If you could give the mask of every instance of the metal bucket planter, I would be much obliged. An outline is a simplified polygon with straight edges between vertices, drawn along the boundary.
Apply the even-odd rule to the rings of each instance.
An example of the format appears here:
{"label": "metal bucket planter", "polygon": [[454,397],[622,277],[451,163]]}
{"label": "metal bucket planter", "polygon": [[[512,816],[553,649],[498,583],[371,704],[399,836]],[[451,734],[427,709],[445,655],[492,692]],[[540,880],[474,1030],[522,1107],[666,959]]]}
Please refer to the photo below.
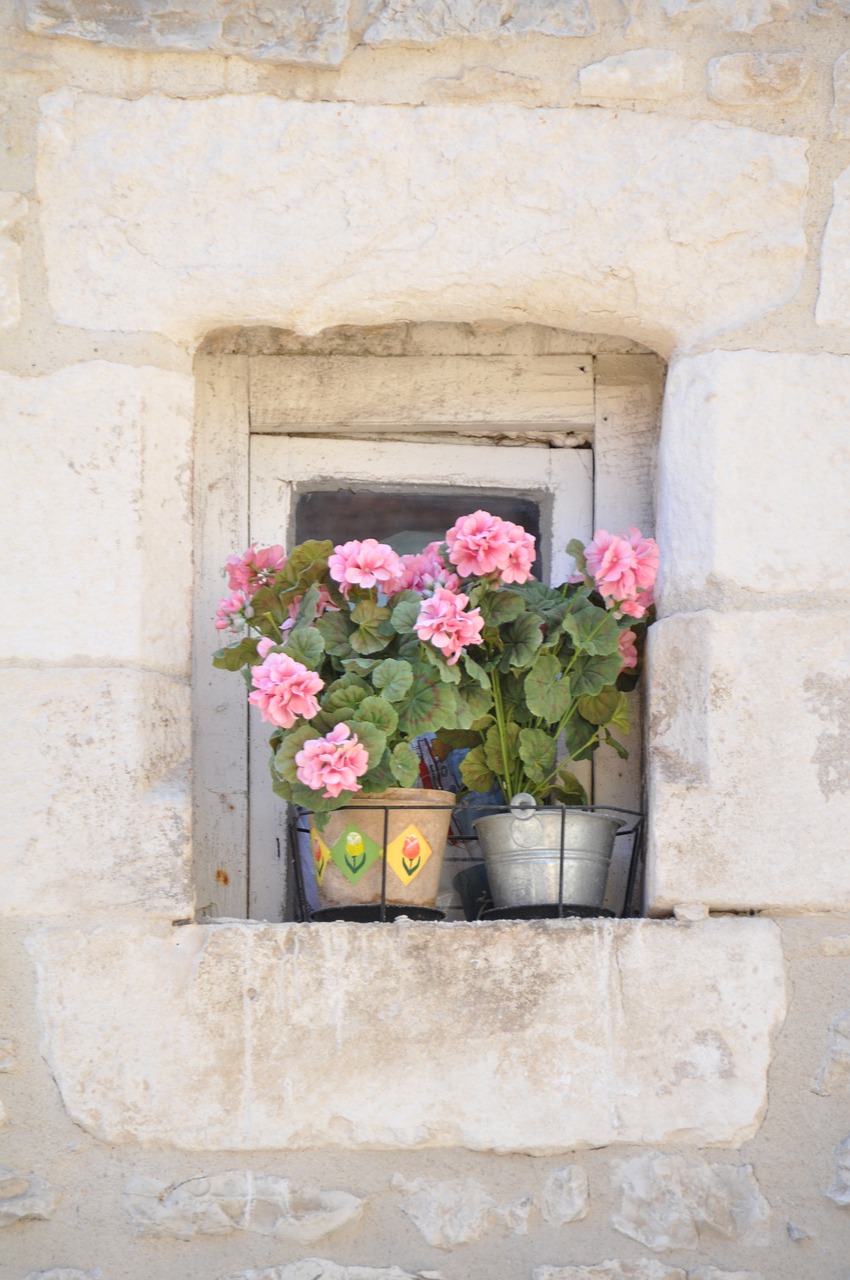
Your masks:
{"label": "metal bucket planter", "polygon": [[455,794],[437,790],[400,788],[364,798],[332,813],[321,832],[311,821],[311,837],[320,905],[324,908],[387,904],[398,906],[433,908],[437,896]]}
{"label": "metal bucket planter", "polygon": [[589,914],[602,909],[615,837],[624,822],[611,816],[563,807],[523,808],[514,803],[511,812],[478,819],[474,824],[485,861],[495,909],[559,905]]}

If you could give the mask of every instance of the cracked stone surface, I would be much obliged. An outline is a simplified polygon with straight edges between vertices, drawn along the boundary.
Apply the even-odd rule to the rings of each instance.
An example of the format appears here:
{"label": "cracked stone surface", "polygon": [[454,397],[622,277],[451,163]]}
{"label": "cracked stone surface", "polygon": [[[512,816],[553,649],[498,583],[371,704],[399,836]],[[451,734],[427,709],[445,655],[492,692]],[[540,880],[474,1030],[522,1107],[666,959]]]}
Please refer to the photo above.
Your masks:
{"label": "cracked stone surface", "polygon": [[24,218],[28,208],[28,203],[25,197],[16,193],[0,192],[0,328],[11,328],[20,321],[19,275],[21,255],[21,248],[4,233]]}
{"label": "cracked stone surface", "polygon": [[615,1163],[612,1173],[612,1186],[621,1194],[620,1209],[612,1218],[614,1228],[656,1251],[697,1248],[714,1234],[746,1246],[767,1245],[770,1207],[759,1189],[751,1166],[712,1163],[685,1156],[648,1152],[632,1159]]}
{"label": "cracked stone surface", "polygon": [[6,1168],[0,1168],[0,1227],[4,1227],[25,1219],[49,1219],[54,1212],[56,1201],[56,1194],[54,1189],[46,1179],[33,1174],[22,1174]]}
{"label": "cracked stone surface", "polygon": [[710,60],[708,70],[708,90],[710,98],[721,104],[742,106],[750,104],[794,102],[800,98],[810,77],[812,69],[810,61],[801,54],[790,52],[765,52],[729,54]]}
{"label": "cracked stone surface", "polygon": [[749,33],[769,23],[790,17],[794,0],[662,0],[661,9],[665,16],[675,22],[690,26],[702,27],[707,26],[730,32]]}
{"label": "cracked stone surface", "polygon": [[[284,101],[264,94],[188,101],[153,95],[130,101],[65,89],[43,98],[38,177],[51,306],[58,321],[82,328],[158,331],[185,343],[226,324],[272,323],[310,333],[340,322],[372,325],[393,320],[536,318],[571,328],[611,333],[619,323],[660,349],[754,319],[796,294],[805,256],[804,218],[808,178],[804,141],[716,123],[597,109],[532,110],[506,105],[406,108]],[[458,166],[454,158],[459,135],[476,137],[476,161]],[[148,158],[129,184],[123,176],[128,152]],[[381,190],[381,235],[375,235],[375,190]]]}
{"label": "cracked stone surface", "polygon": [[850,169],[845,169],[833,184],[833,205],[827,223],[821,247],[821,278],[816,313],[816,322],[820,325],[846,329],[850,328]]}
{"label": "cracked stone surface", "polygon": [[850,50],[840,56],[835,62],[833,70],[833,104],[831,118],[833,137],[837,140],[847,140],[850,136]]}
{"label": "cracked stone surface", "polygon": [[836,1175],[834,1183],[827,1189],[826,1194],[835,1204],[843,1207],[850,1206],[850,1135],[838,1146],[836,1153]]}
{"label": "cracked stone surface", "polygon": [[23,0],[25,29],[39,35],[68,36],[118,48],[148,51],[169,50],[216,52],[255,60],[337,67],[350,49],[349,0],[219,0],[145,0],[121,7],[110,0]]}
{"label": "cracked stone surface", "polygon": [[595,33],[597,25],[589,0],[484,0],[471,4],[466,0],[379,0],[373,0],[370,10],[371,20],[363,36],[364,43],[374,45],[393,43],[415,44],[430,43],[448,37],[492,37],[503,39],[534,33],[565,37],[589,36]]}
{"label": "cracked stone surface", "polygon": [[17,1045],[15,1041],[8,1037],[0,1037],[0,1072],[8,1072],[13,1070],[17,1063]]}
{"label": "cracked stone surface", "polygon": [[836,1015],[830,1024],[827,1050],[816,1079],[812,1087],[815,1093],[826,1096],[834,1092],[847,1091],[850,1087],[850,1008]]}
{"label": "cracked stone surface", "polygon": [[614,55],[580,70],[579,83],[582,96],[605,99],[620,99],[665,100],[682,93],[684,82],[684,64],[680,55],[672,51],[645,48]]}
{"label": "cracked stone surface", "polygon": [[454,1179],[432,1182],[421,1179],[409,1180],[397,1174],[392,1178],[392,1187],[406,1194],[400,1208],[417,1227],[429,1245],[445,1249],[470,1243],[480,1238],[490,1223],[497,1206],[485,1188],[471,1179]]}
{"label": "cracked stone surface", "polygon": [[193,1178],[171,1186],[153,1179],[141,1177],[133,1179],[127,1185],[124,1202],[135,1235],[160,1236],[189,1240],[198,1235],[221,1235],[240,1230],[305,1244],[313,1243],[357,1219],[362,1211],[364,1201],[348,1192],[295,1186],[287,1179],[274,1175],[260,1175],[247,1171],[228,1171]]}
{"label": "cracked stone surface", "polygon": [[541,1197],[541,1210],[543,1218],[552,1225],[559,1226],[584,1218],[588,1212],[589,1196],[587,1175],[582,1167],[575,1163],[557,1168],[549,1177],[544,1185]]}

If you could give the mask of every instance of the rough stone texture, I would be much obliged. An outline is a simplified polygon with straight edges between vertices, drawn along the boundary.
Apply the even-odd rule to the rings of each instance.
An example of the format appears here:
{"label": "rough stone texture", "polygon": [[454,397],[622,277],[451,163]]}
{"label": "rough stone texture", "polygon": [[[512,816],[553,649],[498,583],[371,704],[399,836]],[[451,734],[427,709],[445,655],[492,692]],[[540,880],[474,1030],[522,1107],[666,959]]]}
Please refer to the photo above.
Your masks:
{"label": "rough stone texture", "polygon": [[813,1086],[813,1092],[827,1097],[830,1093],[850,1090],[850,1008],[835,1016],[830,1026],[827,1051]]}
{"label": "rough stone texture", "polygon": [[614,1228],[656,1251],[696,1248],[709,1232],[747,1246],[767,1245],[770,1208],[759,1189],[750,1165],[713,1164],[685,1156],[648,1152],[626,1161],[615,1163],[611,1182],[621,1195],[620,1210],[613,1218]]}
{"label": "rough stone texture", "polygon": [[69,36],[118,48],[151,51],[164,50],[207,51],[272,62],[311,64],[330,67],[339,66],[349,49],[349,0],[146,0],[120,7],[111,0],[23,0],[24,24],[28,30],[38,35]]}
{"label": "rough stone texture", "polygon": [[720,1270],[712,1266],[702,1266],[688,1272],[688,1280],[762,1280],[761,1274],[751,1271],[732,1271]]}
{"label": "rough stone texture", "polygon": [[[674,362],[668,374],[659,456],[658,536],[664,550],[661,613],[679,612],[723,603],[724,594],[747,605],[798,593],[816,593],[821,599],[850,589],[850,563],[836,562],[832,547],[850,541],[850,510],[845,499],[850,486],[850,439],[846,426],[850,412],[850,356],[719,351]],[[798,482],[803,469],[808,482]]]}
{"label": "rough stone texture", "polygon": [[835,62],[833,72],[833,106],[831,115],[832,135],[836,140],[847,140],[850,136],[850,50],[840,56]]}
{"label": "rough stone texture", "polygon": [[[109,1142],[164,1142],[191,1149],[269,1149],[317,1146],[465,1146],[475,1149],[557,1152],[583,1146],[671,1140],[736,1145],[756,1132],[764,1109],[771,1037],[784,1016],[786,999],[779,931],[770,921],[727,919],[688,924],[629,921],[375,927],[237,924],[172,928],[166,924],[84,931],[52,929],[33,936],[45,1050],[69,1113],[82,1126]],[[352,1089],[354,1078],[382,1080],[380,1090]],[[463,1054],[457,1051],[457,1025],[465,1027]],[[144,1077],[125,1068],[144,1060]],[[474,987],[475,1019],[468,1014]]]}
{"label": "rough stone texture", "polygon": [[614,1260],[607,1260],[591,1266],[539,1266],[533,1270],[533,1280],[687,1280],[685,1272],[679,1268],[669,1266],[655,1259],[641,1259],[633,1262]]}
{"label": "rough stone texture", "polygon": [[227,1171],[193,1178],[172,1186],[150,1178],[138,1177],[128,1183],[124,1203],[135,1234],[188,1240],[198,1235],[223,1235],[238,1229],[266,1236],[312,1244],[359,1218],[364,1201],[348,1192],[295,1186],[287,1179],[274,1175],[255,1175],[249,1171]]}
{"label": "rough stone texture", "polygon": [[843,1207],[850,1206],[850,1136],[838,1146],[836,1153],[836,1175],[834,1183],[827,1189],[826,1195],[838,1205]]}
{"label": "rough stone texture", "polygon": [[13,1070],[17,1063],[17,1045],[15,1041],[7,1037],[0,1037],[0,1072],[8,1072]]}
{"label": "rough stone texture", "polygon": [[711,60],[708,67],[708,90],[710,98],[721,104],[737,106],[794,102],[800,98],[811,74],[811,63],[803,54],[792,52],[730,53]]}
{"label": "rough stone texture", "polygon": [[[131,908],[180,917],[192,912],[191,860],[188,840],[190,723],[189,690],[185,681],[144,672],[61,667],[52,670],[6,669],[0,676],[5,711],[15,728],[16,750],[8,754],[0,782],[5,837],[0,848],[0,914],[33,916]],[[81,1027],[88,1017],[80,1010]]]}
{"label": "rough stone texture", "polygon": [[[650,842],[647,895],[652,912],[668,911],[679,902],[701,901],[715,910],[792,909],[800,911],[847,910],[850,905],[850,851],[845,834],[850,818],[850,749],[844,729],[850,704],[850,660],[846,640],[850,623],[847,613],[796,612],[789,609],[721,614],[712,611],[666,618],[654,625],[649,636]],[[782,663],[764,662],[782,636]]]}
{"label": "rough stone texture", "polygon": [[19,246],[3,233],[13,226],[25,216],[29,204],[24,197],[16,193],[0,192],[0,329],[9,328],[17,324],[20,319],[19,272],[21,252]]}
{"label": "rough stone texture", "polygon": [[833,205],[824,234],[821,251],[821,281],[815,316],[819,325],[850,329],[850,169],[846,169],[833,185]]}
{"label": "rough stone texture", "polygon": [[544,1219],[554,1226],[560,1226],[584,1218],[588,1213],[589,1196],[587,1175],[581,1165],[571,1164],[555,1170],[549,1177],[544,1186],[541,1199],[541,1212]]}
{"label": "rough stone texture", "polygon": [[405,1193],[406,1197],[401,1204],[401,1209],[417,1227],[427,1242],[434,1247],[448,1249],[475,1241],[485,1232],[496,1206],[492,1198],[480,1184],[471,1179],[456,1179],[434,1182],[419,1179],[411,1181],[397,1174],[392,1181],[393,1187]]}
{"label": "rough stone texture", "polygon": [[44,1178],[31,1174],[21,1174],[6,1168],[0,1168],[0,1229],[26,1219],[49,1219],[54,1211],[56,1202],[56,1195],[54,1189]]}
{"label": "rough stone texture", "polygon": [[721,30],[742,33],[751,32],[767,24],[789,18],[794,0],[662,0],[661,9],[666,18],[689,25],[715,27]]}
{"label": "rough stone texture", "polygon": [[103,1273],[99,1268],[89,1271],[84,1271],[74,1268],[59,1267],[30,1273],[24,1280],[103,1280]]}
{"label": "rough stone texture", "polygon": [[21,599],[33,590],[32,563],[51,563],[50,611],[34,626],[4,627],[0,656],[12,661],[138,663],[148,668],[186,671],[189,657],[189,603],[191,588],[191,450],[193,381],[190,375],[95,361],[76,365],[49,376],[19,378],[0,372],[0,398],[4,411],[4,429],[0,438],[0,472],[15,479],[0,506],[0,534]]}
{"label": "rough stone texture", "polygon": [[446,37],[495,37],[502,39],[537,33],[550,36],[579,37],[591,35],[598,29],[589,0],[478,0],[474,4],[467,0],[373,0],[369,9],[372,19],[363,36],[364,44],[375,45],[396,43],[409,44],[429,44]]}
{"label": "rough stone texture", "polygon": [[411,1273],[394,1266],[387,1268],[379,1268],[355,1266],[348,1267],[324,1259],[308,1258],[286,1265],[242,1271],[221,1278],[221,1280],[440,1280],[440,1274],[433,1271]]}
{"label": "rough stone texture", "polygon": [[426,95],[429,101],[446,101],[465,102],[487,99],[509,98],[514,101],[536,100],[543,84],[539,78],[479,65],[480,66],[463,67],[457,75],[449,77],[435,77],[427,82]]}
{"label": "rough stone texture", "polygon": [[[188,342],[219,326],[263,321],[312,332],[331,324],[420,319],[532,319],[593,331],[626,330],[663,348],[760,316],[796,293],[804,256],[803,220],[808,179],[804,142],[725,125],[588,109],[545,111],[503,106],[408,109],[283,101],[269,97],[184,101],[151,96],[130,102],[63,90],[44,99],[38,177],[52,307],[60,322],[85,328],[158,331]],[[129,182],[122,177],[128,152],[149,157]],[[460,137],[476,137],[475,154],[455,162]],[[376,235],[375,191],[381,192],[381,235]]]}
{"label": "rough stone texture", "polygon": [[679,54],[672,51],[645,48],[614,55],[580,70],[579,75],[580,92],[585,97],[604,99],[626,99],[665,100],[682,93],[684,82],[684,64]]}

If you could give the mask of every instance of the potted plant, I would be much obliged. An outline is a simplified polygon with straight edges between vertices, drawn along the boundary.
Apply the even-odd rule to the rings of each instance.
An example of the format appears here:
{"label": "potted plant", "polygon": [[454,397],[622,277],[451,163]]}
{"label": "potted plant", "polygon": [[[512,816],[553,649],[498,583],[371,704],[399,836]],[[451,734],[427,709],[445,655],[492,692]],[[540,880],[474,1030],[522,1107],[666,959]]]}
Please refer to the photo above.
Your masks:
{"label": "potted plant", "polygon": [[415,788],[420,764],[410,742],[445,726],[472,723],[479,707],[464,708],[464,689],[444,678],[413,629],[424,595],[443,583],[457,583],[436,555],[398,557],[390,547],[368,539],[335,547],[328,541],[305,541],[286,554],[282,546],[250,547],[244,554],[231,556],[226,566],[231,594],[219,604],[215,627],[239,633],[236,639],[213,656],[216,667],[244,673],[249,701],[272,727],[270,768],[274,790],[281,798],[312,812],[312,846],[321,903],[327,906],[385,902],[407,906],[434,906],[454,797],[451,792]]}

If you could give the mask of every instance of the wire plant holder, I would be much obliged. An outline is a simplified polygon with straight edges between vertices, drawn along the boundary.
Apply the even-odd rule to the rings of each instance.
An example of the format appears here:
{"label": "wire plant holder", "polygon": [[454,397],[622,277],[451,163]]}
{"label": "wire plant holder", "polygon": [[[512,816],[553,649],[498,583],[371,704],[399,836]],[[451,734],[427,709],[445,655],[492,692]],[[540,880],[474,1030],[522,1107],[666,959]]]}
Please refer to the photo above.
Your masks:
{"label": "wire plant holder", "polygon": [[[464,834],[460,819],[471,815],[486,816],[511,813],[510,806],[491,802],[472,804],[465,800],[458,806],[432,806],[453,810],[445,862],[461,866],[461,873],[472,871],[481,890],[475,902],[464,902],[466,920],[537,919],[588,917],[633,918],[642,915],[642,895],[645,864],[645,821],[643,813],[610,805],[569,806],[540,806],[538,813],[560,813],[560,851],[557,900],[536,904],[495,907],[487,895],[484,859],[469,848],[478,844],[475,836]],[[588,907],[564,901],[564,874],[567,857],[564,835],[567,815],[577,813],[597,814],[618,820],[621,825],[615,836],[608,893],[612,892],[612,880],[625,878],[625,888],[616,894],[614,905]],[[302,837],[311,838],[310,811],[288,807],[288,857],[291,875],[293,912],[296,922],[347,921],[352,922],[391,922],[401,917],[413,920],[441,921],[447,914],[442,908],[401,905],[387,901],[387,860],[382,856],[380,901],[371,905],[312,907],[300,854]],[[388,804],[379,806],[383,813],[383,850],[387,848],[390,814],[407,806]],[[367,807],[353,803],[345,807],[353,811]]]}

